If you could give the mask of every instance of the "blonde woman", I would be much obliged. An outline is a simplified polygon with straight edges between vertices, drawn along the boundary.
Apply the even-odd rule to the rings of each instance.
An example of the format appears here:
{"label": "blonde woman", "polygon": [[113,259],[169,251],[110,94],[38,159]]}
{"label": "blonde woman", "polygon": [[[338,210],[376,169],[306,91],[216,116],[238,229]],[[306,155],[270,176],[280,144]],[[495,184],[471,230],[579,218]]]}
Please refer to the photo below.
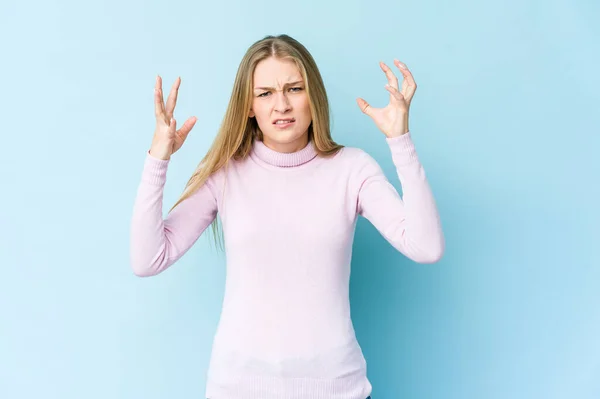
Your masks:
{"label": "blonde woman", "polygon": [[[211,224],[216,238],[223,239],[227,261],[225,292],[220,321],[215,335],[207,379],[206,396],[211,399],[368,399],[372,389],[366,370],[366,364],[350,318],[349,285],[352,245],[358,215],[367,218],[394,248],[417,263],[436,263],[444,252],[444,239],[436,204],[408,128],[409,107],[417,86],[411,73],[404,64],[394,61],[404,79],[401,88],[393,71],[383,63],[379,64],[387,77],[390,102],[385,108],[374,108],[361,98],[356,99],[360,110],[371,118],[385,139],[402,186],[403,198],[393,187],[376,161],[361,149],[339,145],[331,138],[328,100],[322,78],[312,56],[303,45],[288,35],[268,36],[250,46],[239,66],[230,101],[214,143],[191,177],[181,197],[163,220],[163,189],[171,156],[180,148],[197,120],[194,116],[178,128],[173,116],[181,79],[175,80],[165,105],[161,77],[157,77],[155,92],[156,131],[146,157],[134,207],[131,228],[131,265],[136,276],[152,276],[162,272],[181,258]],[[220,217],[222,236],[216,218]]]}

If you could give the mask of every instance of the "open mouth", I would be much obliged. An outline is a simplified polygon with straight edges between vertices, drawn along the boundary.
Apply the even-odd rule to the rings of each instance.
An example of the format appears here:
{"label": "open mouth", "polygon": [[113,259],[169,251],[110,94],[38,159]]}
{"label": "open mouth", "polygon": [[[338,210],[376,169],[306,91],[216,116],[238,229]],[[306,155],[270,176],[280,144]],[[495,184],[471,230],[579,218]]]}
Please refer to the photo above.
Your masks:
{"label": "open mouth", "polygon": [[283,119],[278,119],[273,122],[274,125],[280,128],[288,127],[295,123],[295,119],[293,118],[284,118],[286,119],[281,118]]}

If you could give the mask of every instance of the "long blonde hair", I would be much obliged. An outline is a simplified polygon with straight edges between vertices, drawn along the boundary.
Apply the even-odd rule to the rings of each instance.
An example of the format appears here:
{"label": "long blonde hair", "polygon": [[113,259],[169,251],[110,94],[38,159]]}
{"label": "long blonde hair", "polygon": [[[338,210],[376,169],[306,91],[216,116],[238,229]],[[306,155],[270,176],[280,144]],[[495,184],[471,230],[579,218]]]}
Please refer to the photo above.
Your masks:
{"label": "long blonde hair", "polygon": [[[250,153],[254,138],[262,141],[263,137],[255,118],[250,118],[248,114],[252,104],[253,90],[252,90],[254,70],[259,62],[270,57],[294,61],[304,79],[309,100],[312,121],[308,129],[309,140],[313,140],[318,156],[331,156],[338,152],[343,146],[333,141],[330,130],[330,116],[328,99],[321,75],[311,54],[303,45],[288,35],[283,34],[278,36],[267,36],[251,45],[241,61],[236,75],[230,100],[220,127],[212,145],[190,178],[182,194],[169,212],[199,189],[213,173],[228,165],[230,159],[238,160],[245,159]],[[219,236],[218,217],[212,223],[215,242]]]}

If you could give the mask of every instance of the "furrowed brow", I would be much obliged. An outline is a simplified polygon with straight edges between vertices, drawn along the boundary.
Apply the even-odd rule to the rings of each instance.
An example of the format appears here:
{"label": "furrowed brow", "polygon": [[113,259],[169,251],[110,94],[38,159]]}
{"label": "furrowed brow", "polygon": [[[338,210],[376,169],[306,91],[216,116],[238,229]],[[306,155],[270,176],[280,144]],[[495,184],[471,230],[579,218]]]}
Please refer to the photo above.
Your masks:
{"label": "furrowed brow", "polygon": [[[300,81],[290,82],[285,84],[284,87],[295,85],[303,83],[303,82],[301,79]],[[274,88],[272,87],[255,87],[254,90],[274,90]]]}

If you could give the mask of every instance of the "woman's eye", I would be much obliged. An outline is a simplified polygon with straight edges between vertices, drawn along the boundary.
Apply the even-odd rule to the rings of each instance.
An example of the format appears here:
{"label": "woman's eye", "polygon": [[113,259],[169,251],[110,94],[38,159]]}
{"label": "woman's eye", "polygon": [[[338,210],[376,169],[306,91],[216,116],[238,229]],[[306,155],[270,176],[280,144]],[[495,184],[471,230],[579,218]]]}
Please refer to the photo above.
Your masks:
{"label": "woman's eye", "polygon": [[[293,87],[289,89],[295,91],[293,92],[298,92],[302,90],[304,88],[300,87]],[[265,92],[260,94],[256,97],[264,97],[268,94],[270,94],[270,92]]]}

